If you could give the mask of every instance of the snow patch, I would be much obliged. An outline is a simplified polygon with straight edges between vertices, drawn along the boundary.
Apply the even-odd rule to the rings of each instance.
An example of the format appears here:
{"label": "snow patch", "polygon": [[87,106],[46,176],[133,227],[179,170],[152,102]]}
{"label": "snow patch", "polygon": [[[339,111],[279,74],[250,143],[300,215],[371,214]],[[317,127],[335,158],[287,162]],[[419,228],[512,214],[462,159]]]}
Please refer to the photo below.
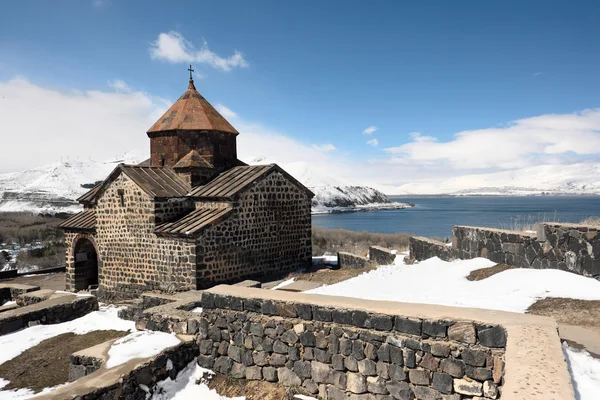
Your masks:
{"label": "snow patch", "polygon": [[558,270],[510,269],[480,281],[469,281],[465,278],[472,270],[494,266],[496,263],[483,258],[445,262],[436,257],[411,265],[404,264],[403,257],[397,257],[394,266],[384,266],[351,279],[335,284],[310,290],[308,293],[342,296],[349,296],[366,299],[480,308],[524,313],[536,300],[547,297],[562,297],[586,300],[600,300],[600,281],[571,273]]}
{"label": "snow patch", "polygon": [[289,279],[284,281],[278,284],[271,289],[272,290],[277,290],[284,287],[289,285],[294,282],[295,278],[291,278]]}
{"label": "snow patch", "polygon": [[101,306],[99,310],[88,314],[80,318],[70,321],[58,324],[46,325],[40,325],[27,328],[6,335],[0,336],[0,364],[12,359],[31,347],[35,346],[44,340],[69,332],[81,335],[94,331],[101,330],[136,331],[135,324],[133,321],[128,321],[118,318],[118,312],[120,308],[109,306]]}
{"label": "snow patch", "polygon": [[154,393],[150,400],[184,400],[191,399],[214,400],[245,400],[245,397],[228,398],[220,395],[214,390],[209,388],[202,380],[205,375],[215,375],[212,371],[199,367],[194,359],[183,370],[179,372],[175,380],[168,378],[156,384]]}
{"label": "snow patch", "polygon": [[576,350],[563,341],[563,350],[568,366],[570,372],[573,379],[573,384],[577,400],[597,400],[600,393],[600,360],[591,356],[586,350]]}
{"label": "snow patch", "polygon": [[175,334],[153,331],[138,331],[130,334],[115,341],[108,352],[109,358],[105,365],[108,369],[125,363],[133,359],[150,357],[158,354],[167,348],[175,346],[181,342]]}

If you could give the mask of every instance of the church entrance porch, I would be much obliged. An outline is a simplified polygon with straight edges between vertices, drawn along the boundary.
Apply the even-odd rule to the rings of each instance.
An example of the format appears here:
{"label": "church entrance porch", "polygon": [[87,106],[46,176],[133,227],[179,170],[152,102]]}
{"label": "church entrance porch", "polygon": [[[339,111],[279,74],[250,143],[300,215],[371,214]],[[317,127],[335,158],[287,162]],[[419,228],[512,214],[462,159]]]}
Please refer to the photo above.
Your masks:
{"label": "church entrance porch", "polygon": [[75,242],[73,248],[73,256],[74,260],[73,267],[73,289],[76,291],[81,290],[85,290],[91,287],[96,288],[99,282],[98,276],[99,272],[98,267],[98,257],[96,249],[93,243],[87,237],[82,237]]}

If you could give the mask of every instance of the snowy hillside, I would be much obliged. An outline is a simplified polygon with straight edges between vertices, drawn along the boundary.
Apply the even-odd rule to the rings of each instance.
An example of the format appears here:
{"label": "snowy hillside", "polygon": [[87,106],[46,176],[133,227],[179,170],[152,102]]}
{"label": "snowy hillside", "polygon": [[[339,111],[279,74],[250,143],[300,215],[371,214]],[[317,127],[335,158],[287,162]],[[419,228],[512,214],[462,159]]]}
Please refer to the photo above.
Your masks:
{"label": "snowy hillside", "polygon": [[264,157],[260,157],[245,161],[249,164],[260,164],[275,163],[301,182],[315,193],[312,206],[314,213],[356,211],[382,209],[397,209],[410,207],[410,204],[390,201],[385,194],[375,189],[364,186],[359,186],[345,179],[313,168],[307,162],[285,163],[279,163],[273,160],[269,160]]}
{"label": "snowy hillside", "polygon": [[55,163],[45,166],[15,173],[0,174],[0,211],[10,212],[17,211],[46,212],[52,213],[57,212],[74,212],[79,211],[80,207],[74,200],[89,190],[89,186],[104,179],[119,163],[138,163],[146,159],[140,153],[130,152],[106,161],[85,160],[85,161],[71,160]]}
{"label": "snowy hillside", "polygon": [[[130,152],[106,161],[74,161],[70,160],[51,164],[46,166],[14,173],[0,174],[0,212],[18,211],[43,212],[78,212],[82,207],[74,200],[87,191],[95,183],[102,180],[120,163],[136,164],[147,158],[142,152]],[[326,174],[311,167],[305,162],[278,164],[285,170],[313,191],[315,195],[313,202],[313,212],[336,212],[372,209],[407,208],[409,204],[392,202],[382,193],[372,188],[354,185],[345,179]],[[274,162],[261,158],[246,161],[250,164],[264,164]]]}
{"label": "snowy hillside", "polygon": [[418,183],[411,183],[395,187],[389,187],[379,188],[390,194],[444,194],[467,195],[527,195],[550,194],[600,194],[600,163],[580,163],[568,165],[543,165],[493,173],[467,175],[443,180]]}

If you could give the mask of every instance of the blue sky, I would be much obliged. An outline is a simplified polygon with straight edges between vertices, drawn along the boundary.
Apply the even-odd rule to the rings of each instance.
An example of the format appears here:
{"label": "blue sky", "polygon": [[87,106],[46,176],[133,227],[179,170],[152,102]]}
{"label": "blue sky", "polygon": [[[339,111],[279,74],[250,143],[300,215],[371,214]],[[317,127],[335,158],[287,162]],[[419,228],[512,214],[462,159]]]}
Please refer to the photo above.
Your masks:
{"label": "blue sky", "polygon": [[[541,163],[564,163],[596,159],[597,114],[582,117],[593,126],[572,140],[591,137],[592,150],[560,146],[557,140],[540,140],[540,146],[526,151],[516,161],[509,158],[490,163],[478,162],[465,167],[448,155],[454,148],[437,144],[455,142],[457,132],[489,132],[489,128],[512,126],[512,121],[556,114],[565,116],[558,124],[587,109],[596,110],[600,105],[600,3],[593,1],[404,1],[284,2],[276,1],[162,2],[154,1],[84,0],[48,2],[21,1],[3,5],[0,15],[0,81],[8,82],[18,76],[37,87],[61,92],[114,91],[106,82],[123,81],[129,93],[143,93],[156,101],[174,101],[187,86],[187,58],[153,55],[160,34],[179,39],[193,59],[200,50],[225,61],[239,51],[242,62],[233,62],[226,69],[208,61],[191,60],[198,75],[196,87],[212,104],[221,104],[236,113],[242,124],[262,127],[272,133],[290,138],[309,148],[327,150],[329,160],[405,168],[397,173],[415,173],[417,165],[439,174],[432,165],[443,165],[443,174],[486,172]],[[509,151],[520,142],[509,142],[499,151]],[[416,151],[434,154],[426,162]],[[402,182],[389,176],[384,180],[392,185]],[[368,136],[362,132],[373,125],[377,130]],[[377,147],[365,143],[377,139]],[[548,151],[548,144],[561,148]],[[0,164],[0,171],[11,169]],[[418,178],[430,177],[419,172]]]}

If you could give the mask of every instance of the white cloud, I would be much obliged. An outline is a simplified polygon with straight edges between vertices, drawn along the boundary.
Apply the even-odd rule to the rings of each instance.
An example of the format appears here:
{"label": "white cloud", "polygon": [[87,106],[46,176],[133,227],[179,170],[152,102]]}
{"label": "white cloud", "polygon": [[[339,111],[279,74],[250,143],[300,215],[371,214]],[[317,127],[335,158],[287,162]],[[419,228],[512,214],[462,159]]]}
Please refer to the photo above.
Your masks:
{"label": "white cloud", "polygon": [[0,159],[0,172],[18,171],[58,161],[63,157],[84,160],[90,157],[97,160],[107,159],[133,149],[147,149],[149,145],[146,132],[167,108],[165,100],[140,92],[122,92],[91,90],[87,91],[59,91],[38,86],[23,78],[16,78],[11,80],[0,82],[0,119],[3,132],[0,141],[0,146],[3,150]]}
{"label": "white cloud", "polygon": [[410,132],[409,135],[413,141],[418,142],[434,142],[438,140],[435,137],[422,135],[421,132]]}
{"label": "white cloud", "polygon": [[390,154],[389,163],[410,163],[418,165],[436,165],[460,170],[469,169],[510,169],[545,163],[556,163],[578,156],[596,154],[600,153],[600,109],[591,109],[569,114],[549,114],[513,121],[505,126],[460,132],[454,135],[454,139],[448,142],[438,142],[432,136],[411,135],[413,141],[399,146],[385,149]]}
{"label": "white cloud", "polygon": [[[238,130],[238,152],[240,159],[249,160],[260,156],[281,163],[305,162],[313,167],[357,183],[383,188],[379,183],[397,187],[405,183],[429,182],[434,187],[441,181],[462,175],[491,170],[506,170],[528,165],[570,163],[581,162],[581,155],[600,156],[600,108],[571,114],[547,115],[515,121],[505,126],[457,133],[451,141],[441,142],[420,133],[412,133],[410,142],[386,150],[387,152],[371,160],[360,154],[337,151],[332,143],[313,144],[294,139],[285,132],[244,118],[222,104],[217,104],[217,108]],[[58,161],[62,158],[104,160],[132,150],[141,150],[147,154],[149,149],[149,140],[145,132],[169,106],[171,102],[131,88],[127,91],[115,91],[111,89],[83,91],[49,89],[33,84],[22,77],[0,82],[0,120],[2,124],[0,173],[28,169]],[[120,83],[112,87],[125,88]]]}
{"label": "white cloud", "polygon": [[313,149],[314,149],[320,152],[330,152],[336,150],[336,147],[332,144],[328,143],[330,144],[324,144],[318,145],[314,144],[312,145]]}
{"label": "white cloud", "polygon": [[[60,91],[39,86],[23,78],[16,78],[8,81],[0,81],[0,119],[3,133],[0,139],[0,147],[3,151],[0,157],[0,173],[19,171],[53,163],[68,158],[72,160],[106,160],[127,152],[137,150],[144,154],[149,154],[149,139],[145,133],[173,102],[138,91],[122,92],[93,90],[89,91],[64,90]],[[282,163],[305,162],[316,168],[342,176],[352,176],[364,168],[353,172],[354,165],[344,163],[339,154],[332,158],[327,150],[335,146],[328,144],[314,147],[294,139],[282,132],[259,123],[249,121],[238,116],[232,122],[241,134],[237,138],[239,159],[247,160],[261,156]],[[231,110],[221,104],[218,111]]]}
{"label": "white cloud", "polygon": [[372,139],[367,141],[366,143],[374,147],[377,147],[379,144],[378,140],[375,138]]}
{"label": "white cloud", "polygon": [[233,119],[238,117],[238,114],[233,111],[227,107],[219,103],[215,105],[215,107],[223,117],[227,119],[229,118]]}
{"label": "white cloud", "polygon": [[173,63],[195,63],[206,64],[218,70],[226,72],[230,71],[235,68],[247,68],[248,64],[243,55],[237,50],[230,56],[226,57],[222,57],[210,50],[206,41],[204,41],[201,49],[196,49],[194,45],[183,37],[181,34],[175,31],[171,31],[167,33],[160,33],[156,41],[151,44],[150,51],[151,57],[154,59],[164,60]]}
{"label": "white cloud", "polygon": [[364,130],[363,133],[364,134],[370,135],[374,133],[374,132],[378,130],[379,129],[375,126],[370,126]]}
{"label": "white cloud", "polygon": [[532,76],[539,76],[543,74],[543,72],[536,72],[532,74],[534,75]]}
{"label": "white cloud", "polygon": [[131,91],[131,89],[127,84],[127,83],[122,80],[118,79],[114,79],[116,80],[108,81],[109,88],[110,87],[120,92],[127,92]]}

